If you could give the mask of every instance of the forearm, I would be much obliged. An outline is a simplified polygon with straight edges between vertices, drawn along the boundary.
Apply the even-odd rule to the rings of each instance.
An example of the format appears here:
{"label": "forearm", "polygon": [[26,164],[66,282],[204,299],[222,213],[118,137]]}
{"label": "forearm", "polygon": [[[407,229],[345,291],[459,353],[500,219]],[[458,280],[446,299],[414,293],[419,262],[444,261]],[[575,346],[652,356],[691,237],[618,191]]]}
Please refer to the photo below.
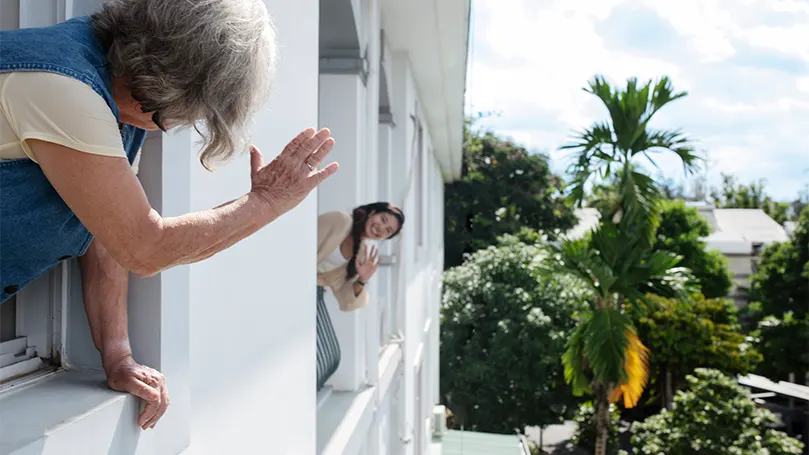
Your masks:
{"label": "forearm", "polygon": [[176,265],[193,263],[207,258],[229,247],[254,233],[276,218],[267,201],[252,192],[243,197],[209,210],[176,217],[158,219],[157,223],[157,233],[154,240],[148,243],[151,247],[140,251],[142,264],[137,265],[135,272],[142,275],[150,275]]}
{"label": "forearm", "polygon": [[105,366],[131,354],[131,350],[128,336],[127,317],[128,273],[98,241],[94,239],[85,255],[79,258],[81,273],[84,303],[94,344],[102,356],[102,361]]}

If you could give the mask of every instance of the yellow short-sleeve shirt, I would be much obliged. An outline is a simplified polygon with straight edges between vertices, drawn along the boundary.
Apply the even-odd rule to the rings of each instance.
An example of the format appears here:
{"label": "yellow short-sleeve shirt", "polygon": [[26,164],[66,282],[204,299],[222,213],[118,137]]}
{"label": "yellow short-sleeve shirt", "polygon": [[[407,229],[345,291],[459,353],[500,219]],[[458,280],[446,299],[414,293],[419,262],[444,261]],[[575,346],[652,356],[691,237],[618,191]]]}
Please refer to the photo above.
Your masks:
{"label": "yellow short-sleeve shirt", "polygon": [[[0,74],[0,160],[21,159],[27,158],[37,162],[36,158],[26,141],[32,139],[55,143],[78,151],[98,155],[126,158],[118,123],[103,98],[87,85],[73,78],[49,72],[11,72]],[[133,171],[137,172],[138,156],[133,166]]]}

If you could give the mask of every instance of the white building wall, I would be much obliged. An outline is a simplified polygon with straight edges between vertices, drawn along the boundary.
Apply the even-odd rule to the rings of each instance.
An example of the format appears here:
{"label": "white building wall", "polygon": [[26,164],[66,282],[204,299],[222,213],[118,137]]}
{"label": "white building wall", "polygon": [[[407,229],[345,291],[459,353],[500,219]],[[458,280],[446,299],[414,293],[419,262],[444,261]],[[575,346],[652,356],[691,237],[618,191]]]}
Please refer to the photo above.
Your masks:
{"label": "white building wall", "polygon": [[[193,454],[253,453],[293,454],[313,454],[315,445],[315,273],[317,196],[316,191],[297,207],[253,236],[205,262],[191,266],[191,328],[192,450]],[[256,117],[254,141],[269,162],[300,130],[317,125],[318,99],[318,2],[314,0],[266,0],[267,6],[274,17],[280,46],[279,63],[274,91],[266,108]],[[188,156],[192,172],[191,193],[193,210],[208,208],[239,196],[249,189],[249,158],[245,156],[211,174],[205,171]]]}

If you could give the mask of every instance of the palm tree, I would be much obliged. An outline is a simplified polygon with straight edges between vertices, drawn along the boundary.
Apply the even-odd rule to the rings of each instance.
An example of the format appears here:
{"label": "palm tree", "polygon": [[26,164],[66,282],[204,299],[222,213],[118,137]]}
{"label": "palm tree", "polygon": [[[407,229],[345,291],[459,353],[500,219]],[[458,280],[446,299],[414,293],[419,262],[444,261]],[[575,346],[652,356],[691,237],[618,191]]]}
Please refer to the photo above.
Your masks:
{"label": "palm tree", "polygon": [[592,393],[596,396],[595,424],[597,428],[596,455],[606,455],[607,431],[610,427],[609,402],[623,398],[626,408],[636,405],[648,380],[648,350],[639,339],[632,323],[633,317],[645,310],[647,293],[686,299],[692,282],[689,271],[677,266],[680,258],[671,253],[652,250],[659,217],[660,193],[653,180],[636,166],[638,159],[646,159],[656,166],[651,153],[669,151],[679,156],[687,173],[693,172],[699,160],[688,138],[678,130],[660,130],[649,127],[650,120],[666,104],[686,96],[685,92],[675,93],[669,79],[664,77],[655,83],[650,81],[640,88],[635,78],[627,80],[626,89],[613,89],[603,77],[597,75],[585,90],[601,99],[609,113],[608,121],[596,123],[577,134],[575,142],[561,148],[577,151],[572,167],[571,197],[578,205],[583,201],[586,188],[596,176],[607,178],[616,173],[616,189],[602,209],[602,223],[588,238],[564,240],[549,246],[551,253],[546,264],[549,273],[568,273],[582,281],[592,291],[593,297],[589,310],[580,315],[580,322],[572,335],[563,358],[566,379],[577,394]]}

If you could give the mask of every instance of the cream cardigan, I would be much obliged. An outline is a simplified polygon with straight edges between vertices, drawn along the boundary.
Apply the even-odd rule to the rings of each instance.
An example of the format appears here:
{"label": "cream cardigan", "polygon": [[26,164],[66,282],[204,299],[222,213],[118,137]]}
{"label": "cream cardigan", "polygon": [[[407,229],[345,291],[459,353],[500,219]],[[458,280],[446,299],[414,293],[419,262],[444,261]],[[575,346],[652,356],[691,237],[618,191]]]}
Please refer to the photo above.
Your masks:
{"label": "cream cardigan", "polygon": [[[353,222],[350,214],[344,212],[336,211],[323,214],[318,217],[318,237],[317,262],[319,263],[328,257],[335,249],[339,248],[342,242],[350,233]],[[337,268],[323,272],[317,273],[317,285],[329,287],[334,294],[342,311],[352,311],[366,306],[368,302],[368,294],[364,289],[359,295],[355,296],[353,286],[356,277],[351,279],[347,277],[347,270],[345,265]]]}

